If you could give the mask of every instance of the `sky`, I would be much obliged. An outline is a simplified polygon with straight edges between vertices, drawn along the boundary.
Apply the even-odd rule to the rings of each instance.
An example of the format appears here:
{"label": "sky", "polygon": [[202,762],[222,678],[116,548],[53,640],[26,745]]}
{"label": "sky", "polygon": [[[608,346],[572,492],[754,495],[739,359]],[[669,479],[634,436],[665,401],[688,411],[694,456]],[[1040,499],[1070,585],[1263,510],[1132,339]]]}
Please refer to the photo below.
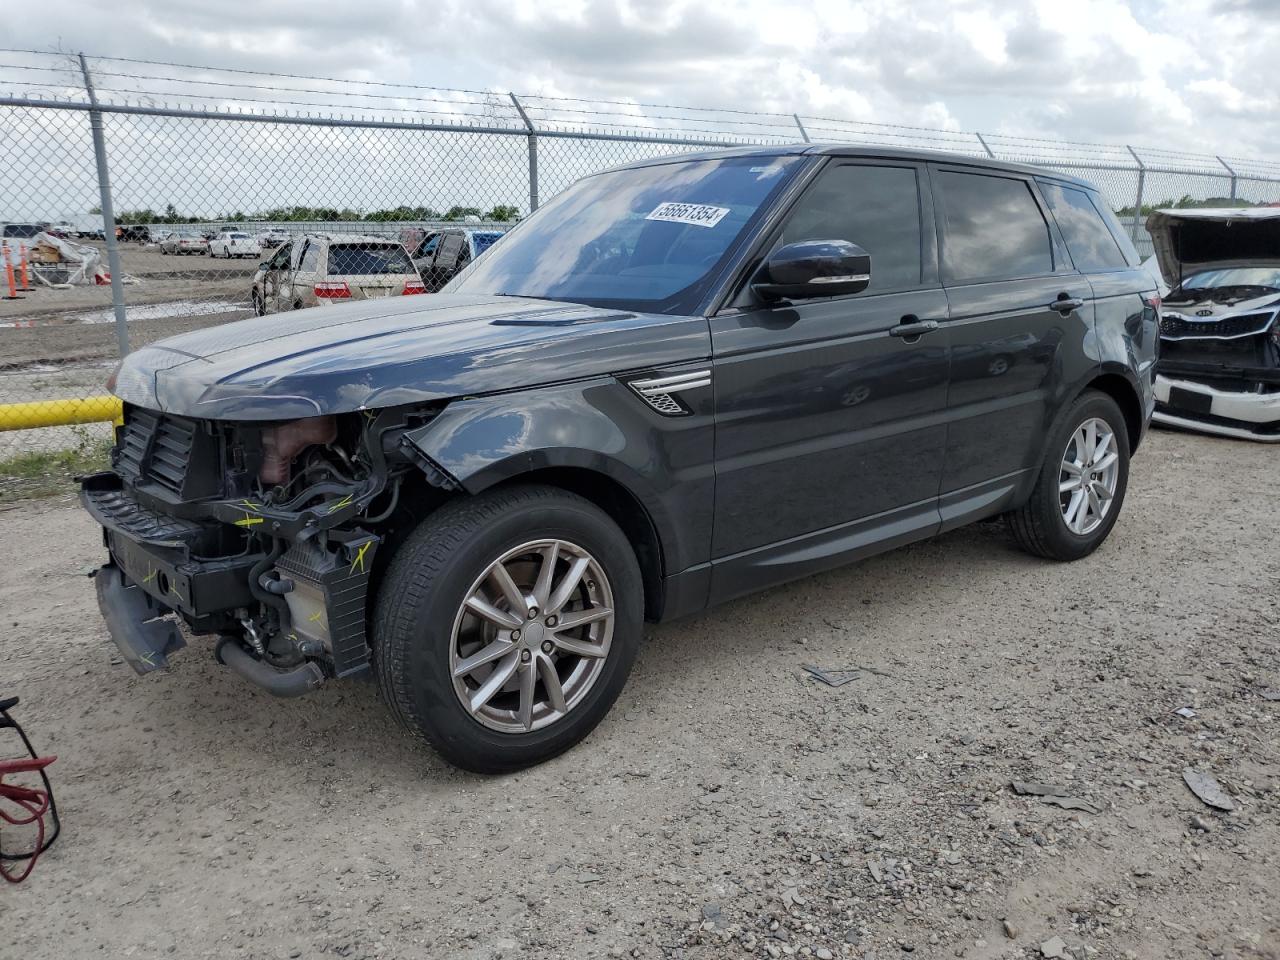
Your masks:
{"label": "sky", "polygon": [[1239,156],[1270,157],[1280,140],[1280,91],[1274,64],[1280,44],[1280,0],[1080,0],[1076,2],[998,2],[813,0],[806,3],[686,0],[462,0],[373,0],[336,4],[313,0],[65,1],[56,18],[6,17],[4,46],[73,50],[224,66],[480,89],[739,108],[1113,143],[1128,142]]}
{"label": "sky", "polygon": [[[459,109],[449,97],[470,99],[467,109],[519,126],[505,91],[538,98],[525,101],[539,123],[575,119],[618,123],[679,112],[634,103],[778,112],[794,138],[788,114],[802,114],[818,140],[858,139],[823,130],[825,118],[957,131],[954,142],[890,143],[979,151],[972,137],[959,131],[1108,145],[1081,154],[1130,166],[1122,145],[1280,162],[1280,90],[1273,58],[1280,45],[1280,0],[1080,0],[1076,2],[953,0],[812,0],[805,2],[650,0],[366,0],[337,4],[319,0],[165,0],[63,0],[57,18],[6,17],[0,47],[88,54],[105,97],[138,101],[130,86],[153,90],[151,101],[226,108],[224,97],[284,99],[284,110],[307,111],[317,96],[349,110],[400,109],[395,119],[431,119],[419,111]],[[186,214],[217,217],[293,204],[379,209],[402,204],[531,206],[523,139],[326,129],[106,116],[117,209],[163,208],[170,201]],[[9,174],[0,184],[0,219],[81,215],[95,202],[96,180],[82,115],[56,111],[0,112],[0,158]],[[71,57],[32,59],[0,50],[0,94],[84,98]],[[543,140],[540,173],[543,198],[590,170],[649,155],[624,145]],[[1150,173],[1146,183],[1151,199],[1224,195],[1225,180]],[[146,65],[106,56],[340,79],[338,84]],[[1117,209],[1132,202],[1136,173],[1089,173]],[[479,94],[390,91],[358,80],[460,89]],[[1242,184],[1241,197],[1272,200],[1271,184]],[[600,107],[599,101],[620,101],[611,118],[571,112]],[[60,65],[62,73],[7,67],[36,62]],[[129,77],[134,74],[182,76],[181,85]],[[1004,148],[1001,155],[1039,160]],[[232,91],[226,81],[256,85]],[[60,93],[48,81],[72,84]]]}

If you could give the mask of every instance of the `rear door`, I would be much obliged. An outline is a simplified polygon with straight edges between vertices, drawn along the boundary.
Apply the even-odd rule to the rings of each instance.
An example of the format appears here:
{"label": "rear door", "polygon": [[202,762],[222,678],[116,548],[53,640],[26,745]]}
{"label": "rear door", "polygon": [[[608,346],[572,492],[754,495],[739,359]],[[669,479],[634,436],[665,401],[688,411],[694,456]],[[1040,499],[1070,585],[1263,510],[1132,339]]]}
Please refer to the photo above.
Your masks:
{"label": "rear door", "polygon": [[1083,353],[1093,326],[1092,291],[1086,278],[1074,270],[1031,178],[1004,171],[932,165],[932,180],[939,214],[941,270],[950,310],[951,375],[947,399],[948,430],[941,505],[944,530],[993,511],[1012,498],[1040,458],[1048,428],[1081,366],[1091,363]]}
{"label": "rear door", "polygon": [[843,239],[859,244],[871,255],[871,283],[865,292],[852,296],[763,304],[744,295],[733,309],[711,318],[716,402],[716,487],[712,599],[721,600],[895,543],[930,535],[939,526],[936,502],[946,440],[945,409],[948,357],[945,327],[908,338],[894,333],[905,324],[946,318],[946,299],[938,280],[935,237],[924,165],[907,161],[832,160],[790,210],[771,246],[808,239]]}

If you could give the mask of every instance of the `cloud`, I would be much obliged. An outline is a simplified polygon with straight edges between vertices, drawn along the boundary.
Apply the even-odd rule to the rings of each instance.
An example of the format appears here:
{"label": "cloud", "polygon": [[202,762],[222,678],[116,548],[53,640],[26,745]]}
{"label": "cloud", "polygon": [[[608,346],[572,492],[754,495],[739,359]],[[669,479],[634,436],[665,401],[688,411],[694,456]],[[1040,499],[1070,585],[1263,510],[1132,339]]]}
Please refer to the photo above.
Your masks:
{"label": "cloud", "polygon": [[[40,17],[9,18],[5,44],[282,73],[490,90],[493,114],[515,123],[504,92],[777,112],[773,129],[745,122],[741,132],[791,132],[789,113],[804,114],[816,137],[837,138],[828,118],[1107,144],[1124,144],[1265,158],[1280,140],[1280,104],[1274,84],[1274,50],[1280,47],[1280,5],[1272,0],[1026,0],[1004,3],[985,0],[815,0],[803,3],[759,0],[367,0],[332,5],[309,0],[125,1],[71,0],[59,7],[58,38]],[[545,171],[559,182],[595,160],[567,160],[567,144],[545,146]],[[619,117],[594,117],[597,122],[626,124],[661,111],[616,106]],[[266,88],[252,96],[305,100],[273,89],[289,81],[245,77]],[[593,119],[591,114],[556,114],[546,99],[535,114],[544,119]],[[523,148],[488,147],[488,163]],[[378,103],[339,97],[357,114]],[[186,102],[217,103],[217,88],[203,88],[206,99]],[[404,109],[450,109],[446,104],[418,103]],[[620,147],[606,155],[611,162],[630,158]],[[589,102],[562,106],[587,111],[598,105]],[[139,82],[104,78],[105,87]],[[337,84],[327,90],[375,90]]]}

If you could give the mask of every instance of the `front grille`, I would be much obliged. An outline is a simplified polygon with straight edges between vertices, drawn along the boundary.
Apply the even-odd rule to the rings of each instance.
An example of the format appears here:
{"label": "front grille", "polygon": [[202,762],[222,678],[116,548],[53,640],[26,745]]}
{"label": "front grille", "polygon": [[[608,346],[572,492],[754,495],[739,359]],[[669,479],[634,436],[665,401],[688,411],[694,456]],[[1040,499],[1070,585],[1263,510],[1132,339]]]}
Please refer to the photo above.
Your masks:
{"label": "front grille", "polygon": [[198,422],[130,407],[116,446],[115,471],[132,484],[159,489],[180,499],[195,499],[217,494],[221,483],[218,439]]}
{"label": "front grille", "polygon": [[175,493],[181,493],[190,463],[194,434],[194,424],[164,417],[155,431],[150,460],[150,474],[155,481]]}
{"label": "front grille", "polygon": [[1176,313],[1166,313],[1161,319],[1161,336],[1171,339],[1218,339],[1247,337],[1265,332],[1276,316],[1276,311],[1253,313],[1214,319],[1192,319]]}

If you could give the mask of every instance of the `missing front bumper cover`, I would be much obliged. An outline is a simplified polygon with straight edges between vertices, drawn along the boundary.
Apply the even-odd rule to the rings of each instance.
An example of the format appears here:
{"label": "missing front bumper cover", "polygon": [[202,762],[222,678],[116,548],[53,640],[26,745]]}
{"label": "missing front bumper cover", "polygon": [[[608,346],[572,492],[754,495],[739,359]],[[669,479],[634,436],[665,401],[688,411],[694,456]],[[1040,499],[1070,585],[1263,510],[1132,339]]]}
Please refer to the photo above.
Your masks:
{"label": "missing front bumper cover", "polygon": [[94,576],[99,605],[111,637],[123,657],[139,675],[168,667],[168,656],[185,646],[185,640],[170,611],[137,585],[127,583],[121,569],[112,562],[100,567]]}

